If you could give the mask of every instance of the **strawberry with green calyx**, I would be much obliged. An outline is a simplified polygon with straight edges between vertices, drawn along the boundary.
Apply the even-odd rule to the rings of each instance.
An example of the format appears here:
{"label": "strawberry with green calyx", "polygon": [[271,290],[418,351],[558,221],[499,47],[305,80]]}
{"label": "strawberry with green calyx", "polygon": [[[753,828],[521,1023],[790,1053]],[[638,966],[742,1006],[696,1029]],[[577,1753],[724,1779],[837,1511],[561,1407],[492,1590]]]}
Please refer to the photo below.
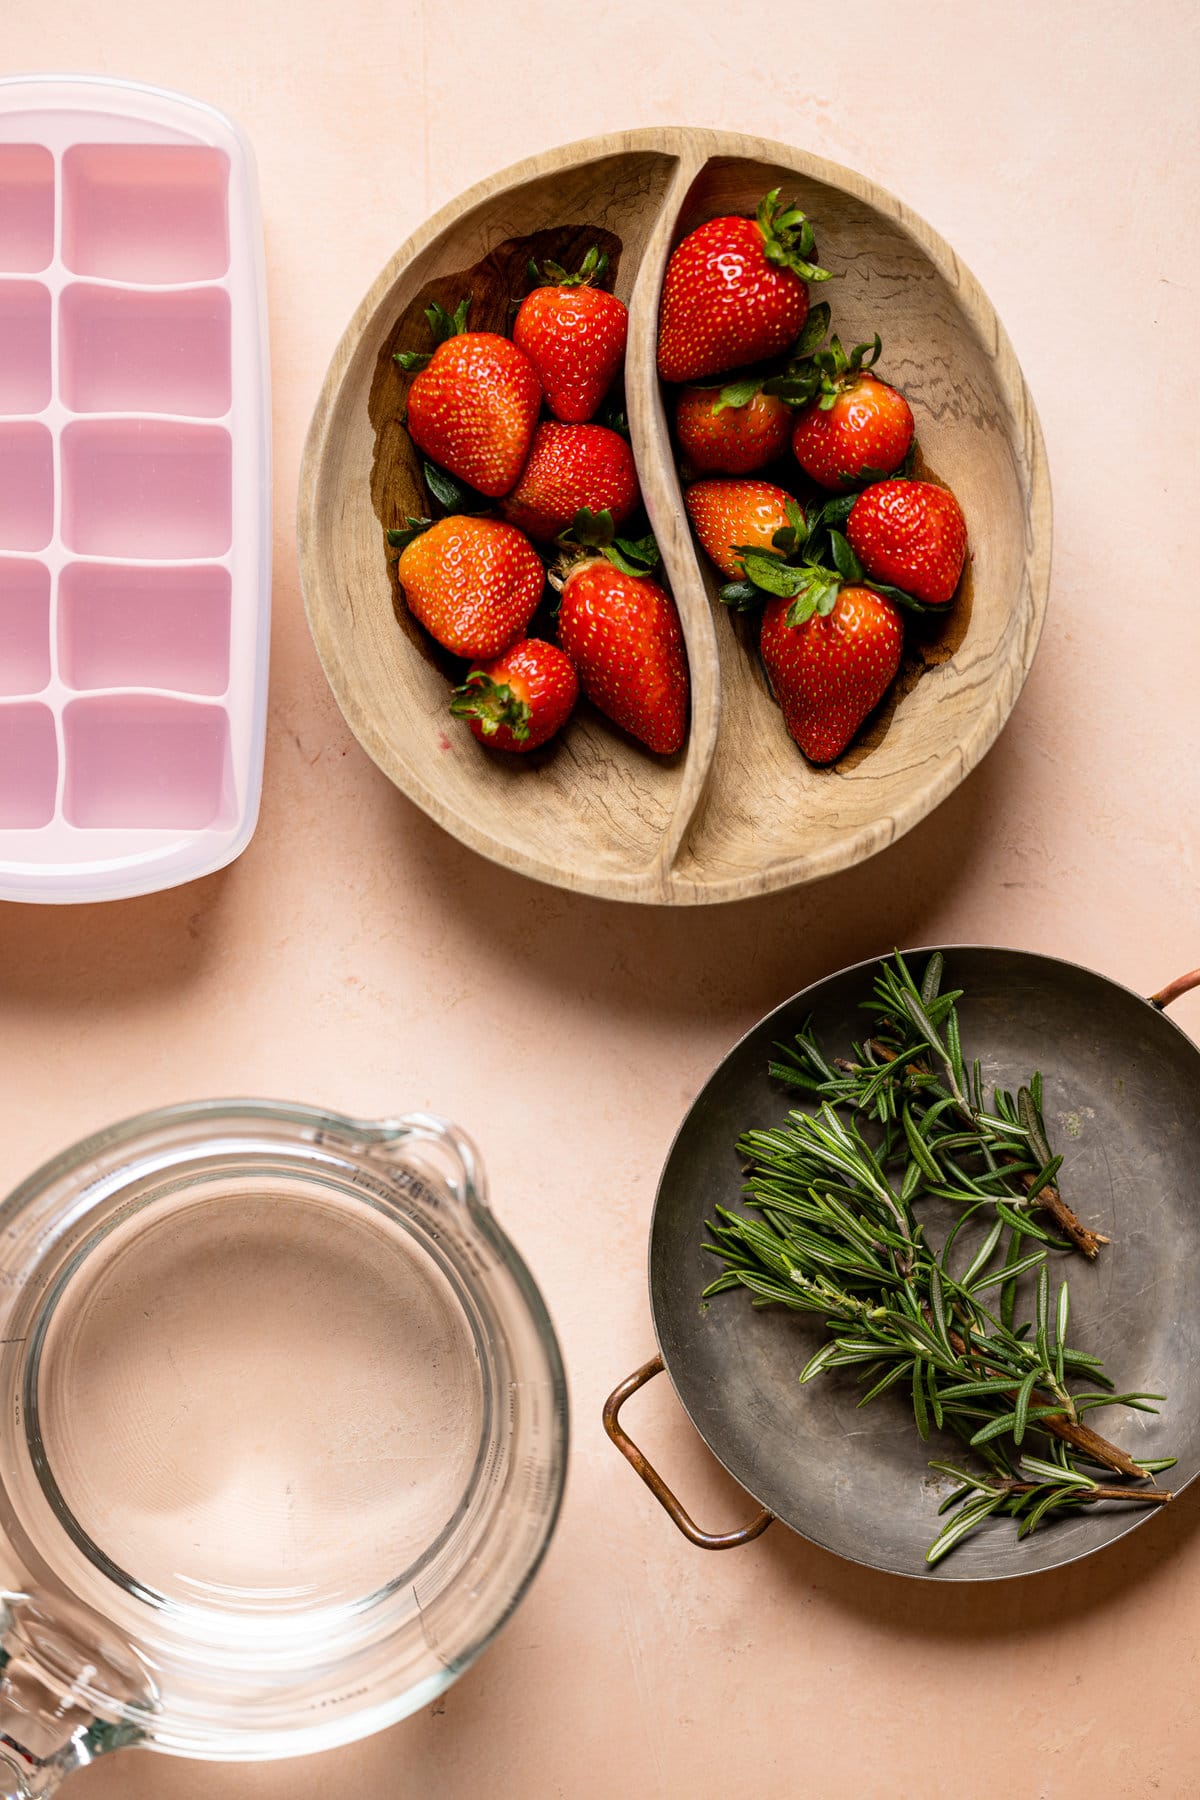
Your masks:
{"label": "strawberry with green calyx", "polygon": [[[792,546],[782,536],[775,552],[747,546],[741,553],[746,579],[723,590],[721,599],[744,610],[765,599],[759,650],[789,732],[809,760],[822,765],[838,758],[883,696],[898,670],[903,643],[902,615],[894,599],[862,581],[862,570],[842,534],[818,515],[810,532],[801,521],[792,523]],[[795,555],[806,551],[803,563],[789,562],[781,552]],[[833,566],[817,559],[818,546],[830,554]]]}
{"label": "strawberry with green calyx", "polygon": [[808,759],[820,766],[838,758],[885,694],[899,668],[904,635],[899,612],[893,604],[870,587],[840,584],[824,591],[820,605],[805,611],[807,602],[780,596],[768,601],[762,620],[760,651],[788,731]]}
{"label": "strawberry with green calyx", "polygon": [[[841,529],[859,496],[851,495],[833,499],[805,518],[798,507],[789,512],[789,532],[775,534],[772,551],[754,543],[737,547],[744,574],[721,589],[719,599],[736,610],[751,611],[762,604],[765,595],[789,598],[798,603],[792,623],[800,623],[813,611],[830,610],[841,585],[861,585],[869,577]],[[873,590],[906,611],[924,613],[928,608],[910,592],[870,578]]]}
{"label": "strawberry with green calyx", "polygon": [[452,692],[450,713],[466,719],[477,739],[492,749],[522,754],[540,747],[566,723],[578,698],[579,680],[568,656],[555,645],[537,638],[525,638],[486,666],[472,668],[463,684]]}
{"label": "strawberry with green calyx", "polygon": [[810,360],[815,393],[796,421],[791,447],[803,471],[821,486],[838,491],[883,478],[904,466],[914,446],[914,419],[907,402],[899,392],[870,372],[880,353],[881,341],[877,333],[871,344],[858,344],[848,356],[835,334],[827,350],[818,351]]}
{"label": "strawberry with green calyx", "polygon": [[631,516],[640,501],[640,492],[632,448],[622,436],[602,425],[543,421],[536,429],[526,465],[515,488],[501,504],[502,515],[536,541],[548,544],[568,528],[582,507],[609,512],[617,528]]}
{"label": "strawberry with green calyx", "polygon": [[652,573],[662,559],[652,531],[637,539],[617,536],[612,513],[605,511],[594,513],[586,506],[579,510],[569,528],[557,540],[563,554],[557,571],[551,574],[551,583],[561,589],[561,579],[584,552],[595,552],[623,572],[635,577],[643,577]]}
{"label": "strawberry with green calyx", "polygon": [[529,264],[531,278],[538,284],[522,303],[513,326],[513,339],[534,366],[550,412],[563,423],[581,423],[592,419],[616,377],[624,358],[629,318],[623,301],[596,284],[607,269],[608,257],[592,245],[576,274],[568,274],[558,263]]}
{"label": "strawberry with green calyx", "polygon": [[679,617],[673,599],[649,576],[632,574],[604,555],[586,556],[572,564],[560,579],[559,639],[574,665],[585,693],[603,714],[659,755],[675,754],[682,745],[686,730],[689,689],[687,659]]}
{"label": "strawberry with green calyx", "polygon": [[765,393],[759,384],[743,402],[727,399],[729,391],[692,386],[681,388],[675,411],[676,436],[681,451],[691,469],[698,474],[748,475],[764,468],[784,454],[793,430],[793,414],[785,401]]}
{"label": "strawberry with green calyx", "polygon": [[452,315],[435,302],[426,312],[437,347],[430,353],[396,352],[396,359],[405,369],[418,371],[407,395],[406,425],[413,442],[433,462],[492,499],[506,494],[515,484],[527,459],[541,401],[541,386],[531,361],[513,341],[490,332],[472,332],[465,329],[470,300],[467,296]]}
{"label": "strawberry with green calyx", "polygon": [[441,646],[461,657],[484,660],[496,657],[521,637],[539,604],[545,584],[545,569],[531,543],[520,531],[501,521],[465,515],[452,515],[431,525],[412,519],[404,529],[387,534],[401,552],[395,568],[409,609]]}
{"label": "strawberry with green calyx", "polygon": [[659,315],[658,372],[665,381],[691,383],[776,356],[787,350],[804,327],[809,309],[809,282],[829,279],[829,272],[812,263],[815,248],[811,226],[800,208],[779,203],[779,188],[765,195],[754,218],[723,216],[706,222],[688,234],[671,253],[664,279]]}
{"label": "strawberry with green calyx", "polygon": [[708,479],[691,484],[684,492],[685,506],[698,539],[712,562],[731,582],[745,579],[743,557],[748,548],[774,555],[789,555],[806,529],[804,512],[795,499],[775,484],[754,479]]}
{"label": "strawberry with green calyx", "polygon": [[967,529],[961,509],[952,491],[927,481],[894,478],[868,486],[854,500],[845,528],[849,547],[876,586],[883,582],[895,585],[925,605],[942,606],[952,599],[962,574],[967,551]]}

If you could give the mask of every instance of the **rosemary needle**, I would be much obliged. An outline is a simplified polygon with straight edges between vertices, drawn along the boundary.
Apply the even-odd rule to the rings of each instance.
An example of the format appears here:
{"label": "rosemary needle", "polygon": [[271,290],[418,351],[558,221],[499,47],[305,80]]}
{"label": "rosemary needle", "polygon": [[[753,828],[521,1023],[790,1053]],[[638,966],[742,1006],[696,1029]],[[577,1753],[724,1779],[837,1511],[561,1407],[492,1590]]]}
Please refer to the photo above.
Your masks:
{"label": "rosemary needle", "polygon": [[[827,1060],[809,1025],[770,1065],[770,1073],[815,1101],[815,1111],[794,1110],[785,1126],[748,1132],[737,1146],[748,1164],[747,1212],[718,1208],[707,1247],[725,1266],[704,1294],[747,1289],[755,1306],[780,1305],[823,1318],[829,1334],[799,1375],[803,1384],[832,1368],[854,1367],[865,1383],[862,1406],[893,1386],[908,1394],[919,1435],[946,1429],[964,1441],[980,1466],[974,1470],[940,1459],[930,1466],[956,1483],[940,1510],[952,1515],[927,1552],[934,1563],[995,1513],[1013,1516],[1023,1538],[1049,1515],[1117,1498],[1152,1505],[1171,1498],[1163,1489],[1097,1480],[1094,1468],[1142,1481],[1174,1460],[1139,1463],[1086,1424],[1084,1415],[1106,1405],[1154,1411],[1161,1394],[1115,1393],[1098,1360],[1069,1342],[1070,1297],[1066,1280],[1051,1284],[1052,1257],[1073,1248],[1091,1260],[1107,1240],[1081,1223],[1054,1186],[1062,1159],[1051,1152],[1043,1116],[1040,1074],[1014,1095],[998,1088],[986,1097],[979,1063],[964,1062],[957,1012],[962,990],[942,991],[943,957],[935,952],[917,984],[899,952],[879,968],[869,1002],[873,1032],[845,1059]],[[937,1250],[928,1241],[916,1208],[929,1195],[961,1208],[958,1220]],[[1034,1317],[1016,1322],[1021,1277],[1036,1276]],[[972,1221],[987,1228],[972,1255],[960,1248],[962,1228]]]}

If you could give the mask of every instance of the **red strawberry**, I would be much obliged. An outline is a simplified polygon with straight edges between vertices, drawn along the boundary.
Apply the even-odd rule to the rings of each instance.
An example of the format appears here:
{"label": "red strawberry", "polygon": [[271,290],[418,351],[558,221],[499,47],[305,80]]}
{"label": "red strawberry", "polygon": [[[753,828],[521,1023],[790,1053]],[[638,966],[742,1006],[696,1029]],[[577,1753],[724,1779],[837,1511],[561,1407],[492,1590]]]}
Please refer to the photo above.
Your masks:
{"label": "red strawberry", "polygon": [[397,572],[409,609],[441,645],[459,656],[484,659],[498,656],[522,635],[543,594],[545,574],[542,562],[525,536],[507,523],[485,518],[452,515],[411,537],[398,560]]}
{"label": "red strawberry", "polygon": [[914,416],[902,394],[869,372],[881,349],[878,334],[872,345],[860,344],[847,356],[835,335],[828,349],[812,356],[813,374],[820,377],[820,392],[798,417],[792,440],[793,452],[804,471],[821,486],[840,492],[865,480],[891,473],[902,465],[914,439]]}
{"label": "red strawberry", "polygon": [[540,747],[564,725],[577,701],[579,685],[574,666],[562,650],[547,641],[526,638],[518,642],[498,659],[471,670],[464,684],[454,690],[450,708],[454,715],[466,718],[475,737],[490,748],[521,754]]}
{"label": "red strawberry", "polygon": [[686,387],[680,392],[675,413],[676,430],[680,449],[696,473],[748,474],[761,469],[783,454],[792,429],[793,413],[783,400],[758,390],[746,404],[738,406],[725,403],[719,389]]}
{"label": "red strawberry", "polygon": [[872,579],[901,588],[926,604],[943,604],[952,598],[962,573],[967,547],[966,525],[958,502],[949,490],[929,482],[896,479],[874,484],[861,492],[850,513],[846,531],[851,547]]}
{"label": "red strawberry", "polygon": [[570,525],[581,508],[611,514],[614,526],[619,527],[637,507],[640,494],[633,452],[621,435],[601,425],[542,422],[536,429],[528,461],[518,483],[502,504],[502,515],[537,541],[550,542]]}
{"label": "red strawberry", "polygon": [[776,534],[795,525],[788,512],[789,503],[803,519],[803,514],[794,499],[778,486],[758,480],[705,480],[687,487],[684,497],[687,511],[699,541],[718,569],[731,580],[742,579],[744,572],[741,558],[734,554],[735,547],[752,545],[769,553],[778,553],[774,540]]}
{"label": "red strawberry", "polygon": [[584,691],[603,713],[658,754],[672,754],[681,747],[685,734],[688,697],[688,671],[682,631],[673,599],[651,579],[625,574],[600,556],[577,562],[564,579],[558,630],[562,646],[577,668]]}
{"label": "red strawberry", "polygon": [[663,380],[688,383],[773,356],[789,347],[804,325],[809,306],[808,282],[828,279],[828,272],[811,264],[814,246],[811,228],[803,213],[794,206],[780,207],[777,188],[763,198],[754,219],[726,215],[709,221],[687,235],[671,254],[665,275],[659,315],[658,370]]}
{"label": "red strawberry", "polygon": [[789,625],[788,615],[794,603],[788,596],[769,600],[762,618],[761,653],[790,733],[809,760],[822,765],[839,757],[893,680],[899,666],[903,637],[899,611],[889,600],[862,586],[841,587],[831,611],[823,616],[817,612],[798,625]]}
{"label": "red strawberry", "polygon": [[[549,261],[543,266],[549,284],[535,288],[523,302],[514,323],[513,340],[530,360],[538,376],[550,411],[563,422],[577,423],[589,420],[602,402],[624,359],[628,321],[627,307],[616,296],[591,284],[602,276],[609,259],[592,246],[576,275],[569,275],[557,264]],[[542,279],[534,262],[529,265],[534,279]]]}
{"label": "red strawberry", "polygon": [[492,333],[464,331],[468,301],[464,301],[452,317],[436,304],[429,309],[431,328],[441,340],[429,358],[409,351],[396,354],[404,368],[420,368],[407,396],[407,427],[413,443],[437,464],[489,497],[499,497],[514,487],[527,457],[541,400],[539,379],[526,354],[508,339]]}

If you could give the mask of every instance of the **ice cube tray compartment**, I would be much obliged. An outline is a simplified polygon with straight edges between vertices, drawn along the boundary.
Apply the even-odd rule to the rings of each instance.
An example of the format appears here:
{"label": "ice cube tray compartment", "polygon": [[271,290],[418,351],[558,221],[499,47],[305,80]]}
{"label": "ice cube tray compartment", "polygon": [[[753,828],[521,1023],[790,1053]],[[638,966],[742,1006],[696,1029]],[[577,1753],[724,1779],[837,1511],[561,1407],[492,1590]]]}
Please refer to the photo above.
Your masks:
{"label": "ice cube tray compartment", "polygon": [[35,414],[43,411],[51,399],[51,296],[48,288],[39,282],[0,280],[0,414]]}
{"label": "ice cube tray compartment", "polygon": [[71,702],[65,710],[66,777],[64,807],[67,820],[79,826],[178,828],[200,829],[217,824],[231,804],[228,719],[223,708],[150,695],[101,695]]}
{"label": "ice cube tray compartment", "polygon": [[180,283],[219,278],[227,272],[229,257],[226,198],[229,158],[220,150],[188,145],[112,144],[76,144],[63,157],[63,261],[75,273],[140,283]]}
{"label": "ice cube tray compartment", "polygon": [[232,505],[230,437],[224,429],[180,423],[125,419],[70,422],[62,435],[63,540],[68,549],[89,554],[141,558],[200,558],[223,555],[230,548]]}
{"label": "ice cube tray compartment", "polygon": [[54,251],[55,225],[55,164],[52,152],[41,143],[0,141],[0,269],[36,273],[50,265]]}
{"label": "ice cube tray compartment", "polygon": [[38,703],[0,704],[0,829],[28,829],[46,827],[54,817],[58,772],[58,753],[55,715],[48,706]]}
{"label": "ice cube tray compartment", "polygon": [[81,901],[144,893],[216,870],[244,849],[257,819],[265,720],[270,578],[269,420],[261,227],[252,154],[234,125],[211,107],[154,89],[95,78],[0,79],[0,900]]}
{"label": "ice cube tray compartment", "polygon": [[[217,418],[227,414],[231,401],[230,318],[229,295],[220,287],[158,292],[80,283],[65,287],[61,300],[59,362],[63,404],[74,413],[131,412]],[[4,296],[0,289],[0,314],[3,318]]]}
{"label": "ice cube tray compartment", "polygon": [[[59,670],[64,683],[77,690],[138,687],[162,689],[221,697],[228,685],[231,588],[228,570],[220,565],[163,567],[81,562],[66,565],[60,576],[58,619]],[[0,642],[3,636],[3,569],[0,565]]]}
{"label": "ice cube tray compartment", "polygon": [[37,694],[47,686],[51,672],[50,633],[50,572],[40,561],[0,558],[0,696]]}

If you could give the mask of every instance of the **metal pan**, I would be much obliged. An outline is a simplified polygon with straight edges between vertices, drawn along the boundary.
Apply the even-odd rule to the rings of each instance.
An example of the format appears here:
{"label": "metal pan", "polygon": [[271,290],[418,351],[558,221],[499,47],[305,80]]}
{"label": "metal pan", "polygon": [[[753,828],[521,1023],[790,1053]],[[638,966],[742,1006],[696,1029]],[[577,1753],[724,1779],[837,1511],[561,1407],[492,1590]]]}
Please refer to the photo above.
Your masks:
{"label": "metal pan", "polygon": [[[800,1388],[796,1375],[822,1337],[820,1323],[776,1308],[757,1310],[737,1291],[701,1303],[700,1293],[720,1267],[701,1247],[716,1204],[736,1204],[743,1178],[735,1141],[748,1127],[778,1125],[798,1100],[794,1091],[777,1090],[766,1073],[773,1045],[791,1039],[810,1015],[826,1050],[841,1055],[863,1032],[859,1002],[870,993],[873,960],[834,974],[786,1002],[753,1028],[721,1062],[686,1115],[661,1174],[648,1249],[650,1300],[660,1355],[620,1385],[605,1406],[605,1429],[688,1538],[705,1549],[729,1548],[755,1538],[775,1519],[839,1556],[890,1572],[950,1581],[1003,1578],[1049,1569],[1111,1544],[1159,1510],[1111,1503],[1055,1520],[1019,1544],[1011,1520],[991,1520],[931,1570],[924,1555],[938,1528],[928,1456],[903,1401],[889,1393],[859,1412],[860,1388],[841,1370]],[[1176,1493],[1200,1472],[1200,1315],[1193,1286],[1200,1257],[1200,1202],[1195,1173],[1200,1101],[1200,1049],[1162,1013],[1178,995],[1200,984],[1200,969],[1172,983],[1149,1001],[1086,968],[1013,949],[945,948],[946,984],[966,988],[959,1008],[965,1054],[981,1058],[986,1080],[1014,1089],[1036,1068],[1044,1072],[1046,1118],[1054,1145],[1065,1157],[1060,1186],[1081,1218],[1113,1239],[1095,1264],[1071,1263],[1072,1339],[1102,1357],[1119,1387],[1163,1392],[1168,1396],[1159,1416],[1113,1410],[1100,1428],[1135,1455],[1179,1457],[1167,1479]],[[621,1404],[665,1365],[681,1401],[707,1445],[763,1510],[745,1528],[718,1536],[699,1529],[619,1424]]]}

